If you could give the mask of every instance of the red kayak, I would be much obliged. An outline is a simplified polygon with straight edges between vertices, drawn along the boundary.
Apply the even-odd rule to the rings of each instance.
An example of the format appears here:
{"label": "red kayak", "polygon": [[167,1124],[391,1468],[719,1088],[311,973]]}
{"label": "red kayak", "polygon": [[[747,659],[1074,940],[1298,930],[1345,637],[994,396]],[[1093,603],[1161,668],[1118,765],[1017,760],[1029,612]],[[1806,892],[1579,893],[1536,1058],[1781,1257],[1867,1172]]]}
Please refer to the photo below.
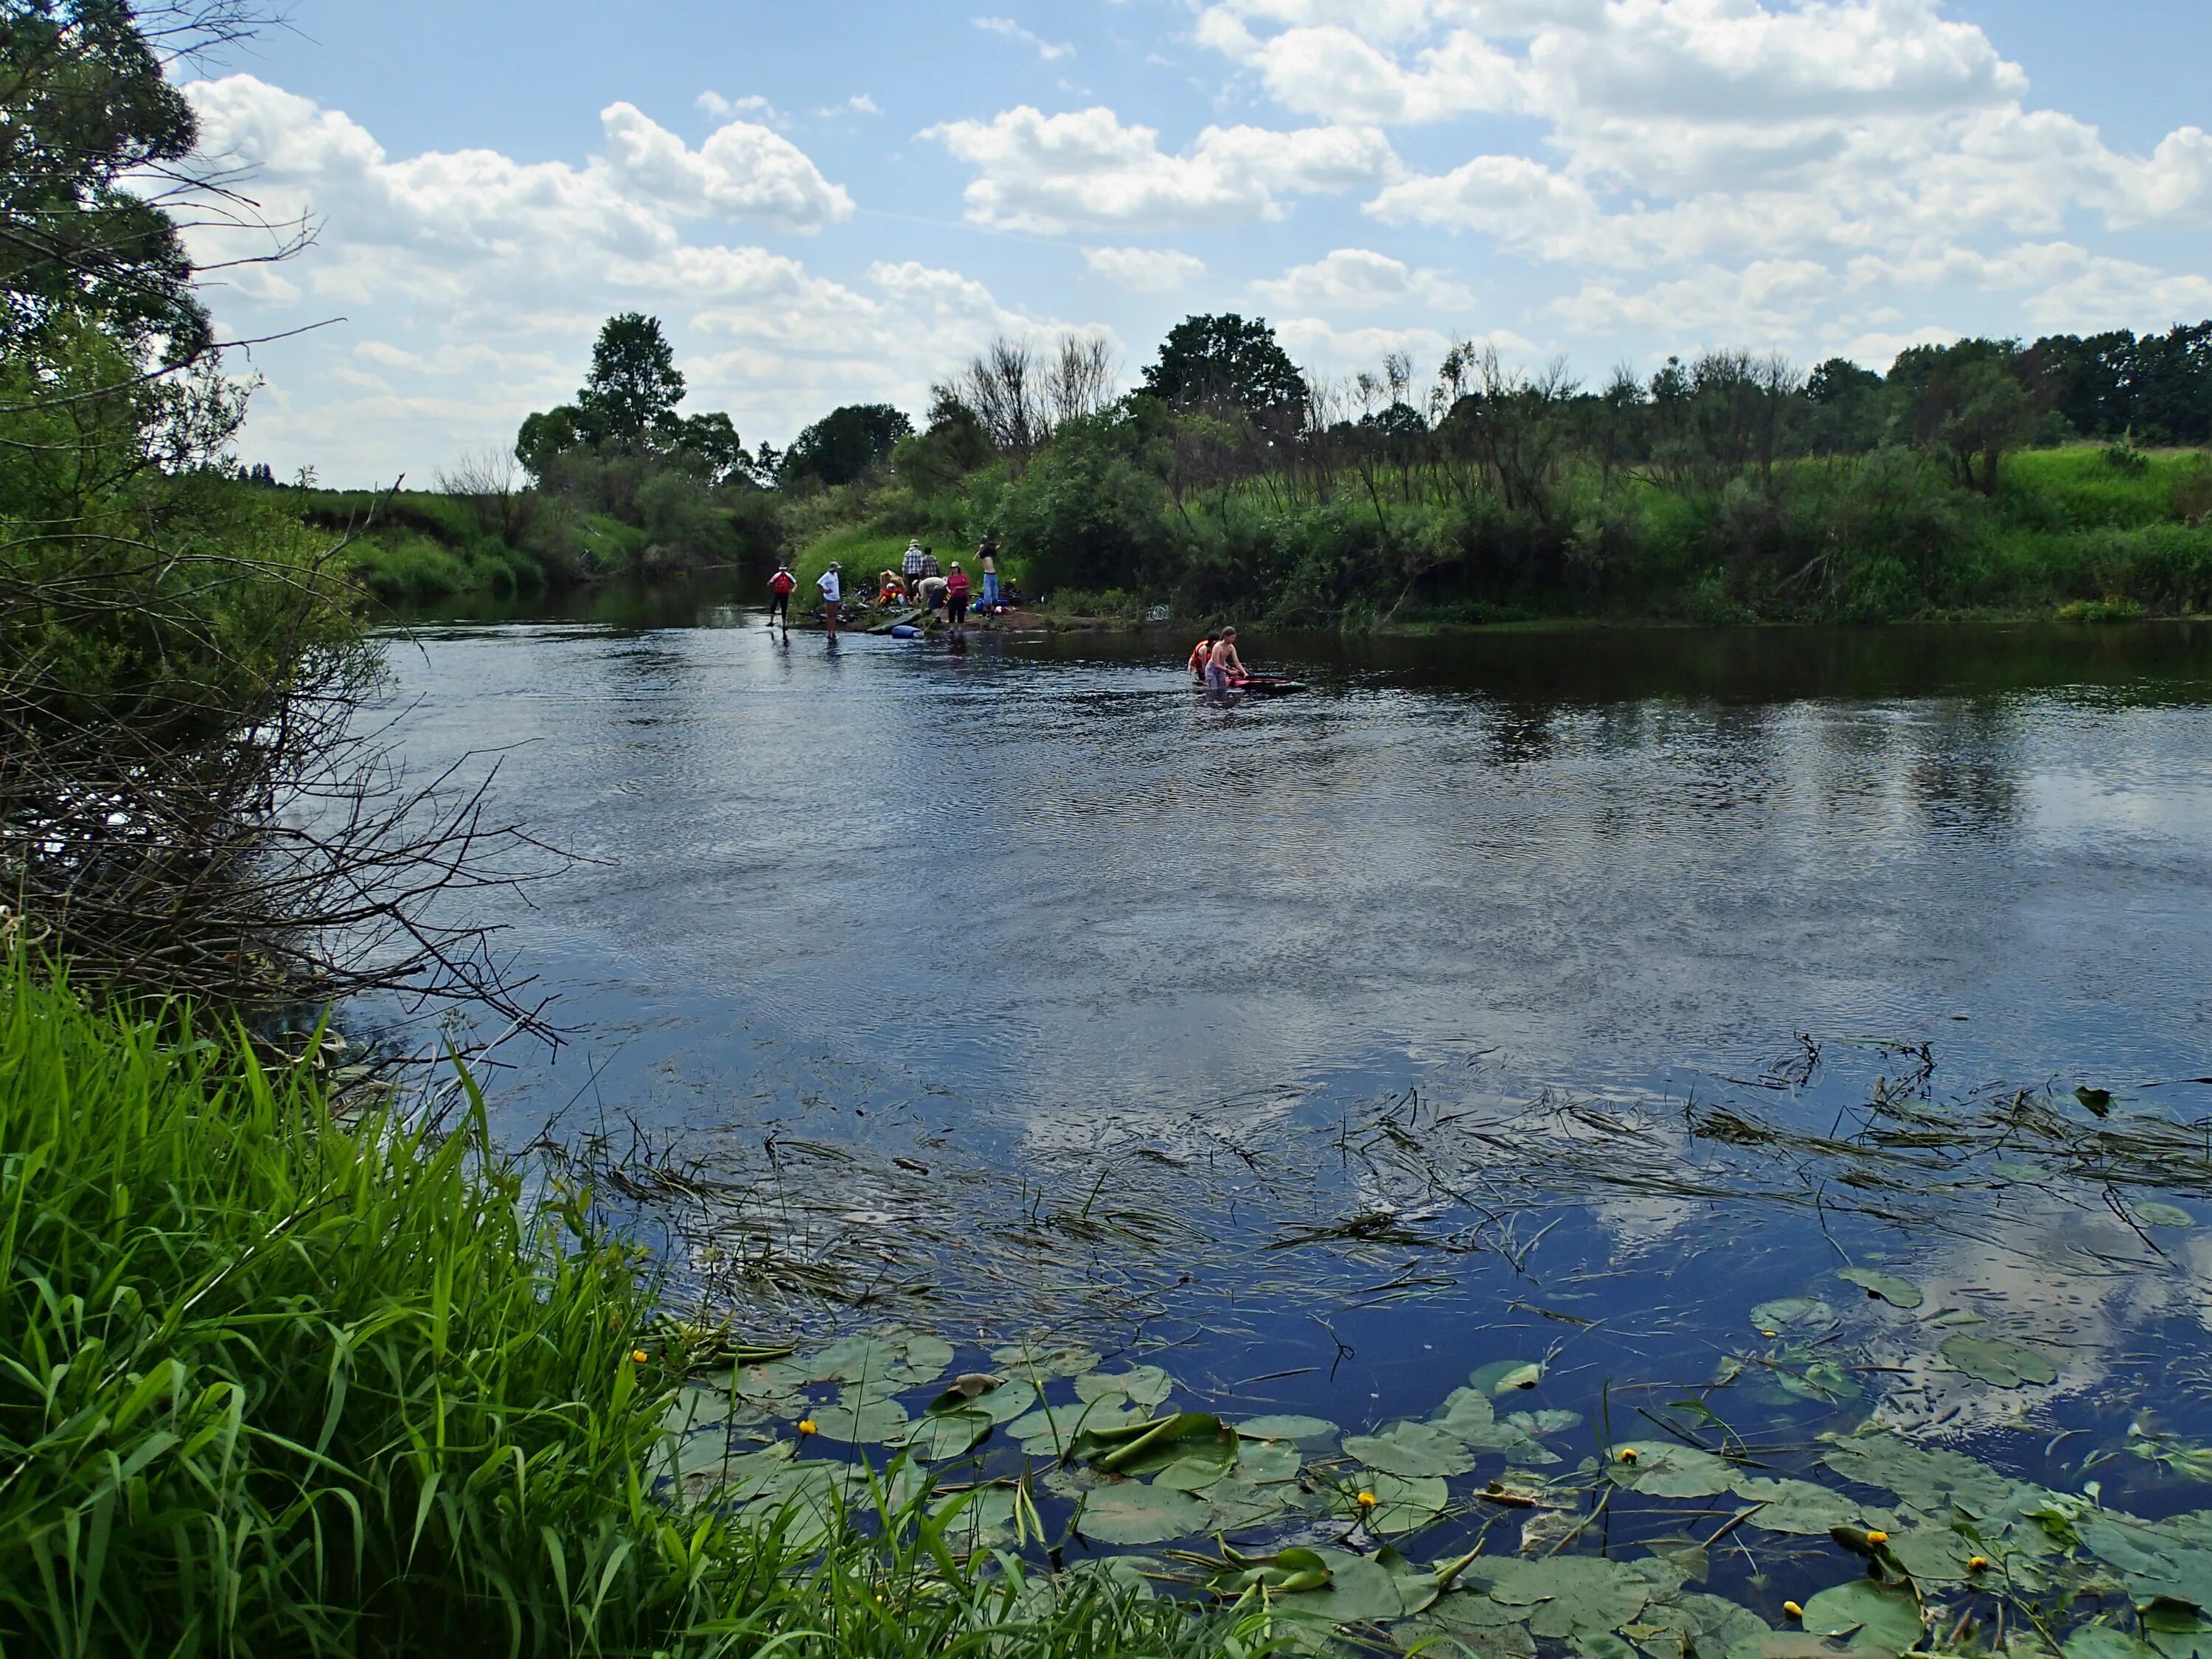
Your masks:
{"label": "red kayak", "polygon": [[[1272,674],[1255,674],[1231,679],[1227,689],[1255,696],[1272,696],[1290,695],[1306,691],[1309,688],[1305,684],[1285,676]],[[1194,683],[1194,689],[1200,690],[1207,690],[1202,682]]]}

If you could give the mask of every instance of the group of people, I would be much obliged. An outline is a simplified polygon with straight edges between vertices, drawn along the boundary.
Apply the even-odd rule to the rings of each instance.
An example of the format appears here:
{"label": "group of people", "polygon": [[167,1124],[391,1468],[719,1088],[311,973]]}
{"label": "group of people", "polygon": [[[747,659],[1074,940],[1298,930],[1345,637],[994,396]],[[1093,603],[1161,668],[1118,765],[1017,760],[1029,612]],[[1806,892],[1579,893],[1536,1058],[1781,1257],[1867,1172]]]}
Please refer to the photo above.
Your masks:
{"label": "group of people", "polygon": [[[941,567],[933,550],[914,538],[903,555],[901,571],[882,570],[876,583],[875,601],[879,606],[919,604],[927,613],[945,612],[951,634],[964,635],[971,606],[976,600],[975,583],[958,560]],[[981,544],[978,554],[981,578],[981,608],[996,612],[1011,604],[1011,588],[1002,588],[999,567],[1000,543],[995,532]],[[787,560],[781,562],[770,581],[769,626],[788,629],[791,597],[799,585]],[[817,581],[825,626],[833,634],[838,629],[843,597],[841,564],[833,561]]]}
{"label": "group of people", "polygon": [[1202,639],[1193,650],[1188,664],[1194,680],[1210,690],[1224,691],[1249,678],[1238,653],[1235,643],[1237,629],[1231,625]]}

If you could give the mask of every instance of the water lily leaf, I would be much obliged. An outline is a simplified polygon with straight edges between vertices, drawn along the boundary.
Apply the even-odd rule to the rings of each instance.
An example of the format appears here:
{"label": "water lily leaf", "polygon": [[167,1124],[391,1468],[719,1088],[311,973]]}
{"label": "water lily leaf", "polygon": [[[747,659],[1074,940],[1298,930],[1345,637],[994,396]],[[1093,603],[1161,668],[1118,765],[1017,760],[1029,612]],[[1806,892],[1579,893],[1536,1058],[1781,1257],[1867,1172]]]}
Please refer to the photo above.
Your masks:
{"label": "water lily leaf", "polygon": [[1606,1468],[1607,1475],[1617,1485],[1645,1495],[1667,1498],[1710,1497],[1730,1490],[1737,1474],[1734,1467],[1715,1454],[1668,1442],[1635,1442],[1619,1444]]}
{"label": "water lily leaf", "polygon": [[1762,1506],[1748,1518],[1748,1524],[1772,1532],[1799,1536],[1826,1536],[1833,1526],[1855,1524],[1861,1517],[1860,1506],[1850,1498],[1805,1480],[1739,1478],[1730,1488],[1739,1498]]}
{"label": "water lily leaf", "polygon": [[2019,1160],[1997,1159],[1990,1165],[1990,1173],[1999,1180],[2022,1184],[2046,1184],[2052,1179],[2051,1172],[2039,1165]]}
{"label": "water lily leaf", "polygon": [[839,1401],[817,1409],[812,1416],[818,1432],[825,1440],[859,1444],[889,1443],[904,1440],[908,1431],[909,1415],[898,1401],[841,1391]]}
{"label": "water lily leaf", "polygon": [[1470,1377],[1470,1386],[1487,1395],[1496,1396],[1534,1389],[1542,1382],[1547,1370],[1544,1363],[1502,1359],[1478,1369]]}
{"label": "water lily leaf", "polygon": [[1115,1375],[1092,1371],[1076,1377],[1074,1385],[1078,1398],[1087,1401],[1121,1396],[1142,1407],[1153,1408],[1164,1402],[1173,1389],[1172,1381],[1164,1370],[1156,1366],[1139,1366]]}
{"label": "water lily leaf", "polygon": [[1415,1568],[1395,1552],[1386,1548],[1370,1558],[1334,1549],[1316,1549],[1331,1574],[1328,1587],[1284,1599],[1278,1604],[1286,1611],[1310,1613],[1332,1625],[1389,1622],[1420,1613],[1434,1602],[1440,1590],[1433,1574]]}
{"label": "water lily leaf", "polygon": [[1947,1526],[1923,1526],[1892,1533],[1885,1547],[1889,1557],[1917,1583],[1923,1584],[1965,1583],[1972,1578],[1966,1564],[1980,1551],[1976,1545]]}
{"label": "water lily leaf", "polygon": [[1752,1324],[1765,1337],[1808,1334],[1829,1329],[1838,1322],[1834,1309],[1826,1301],[1817,1297],[1798,1297],[1764,1302],[1750,1310]]}
{"label": "water lily leaf", "polygon": [[903,1367],[910,1387],[937,1381],[951,1366],[956,1355],[954,1347],[941,1338],[927,1333],[907,1335],[902,1343]]}
{"label": "water lily leaf", "polygon": [[1317,1446],[1334,1441],[1339,1432],[1338,1425],[1325,1419],[1300,1415],[1271,1415],[1255,1418],[1237,1425],[1237,1432],[1249,1439],[1284,1442],[1307,1447]]}
{"label": "water lily leaf", "polygon": [[2193,1225],[2195,1218],[2188,1211],[2172,1204],[2158,1201],[2149,1201],[2137,1205],[2134,1212],[2137,1218],[2148,1225],[2165,1227],[2185,1227]]}
{"label": "water lily leaf", "polygon": [[1016,1344],[993,1349],[990,1356],[994,1362],[1013,1374],[1026,1376],[1032,1373],[1040,1377],[1073,1376],[1095,1370],[1103,1361],[1096,1350],[1078,1345],[1037,1342]]}
{"label": "water lily leaf", "polygon": [[1963,1334],[1952,1335],[1941,1345],[1940,1352],[1947,1362],[1968,1376],[1999,1389],[2014,1389],[2027,1385],[2045,1386],[2057,1382],[2057,1370],[2044,1356],[2022,1345],[2001,1339],[1971,1336]]}
{"label": "water lily leaf", "polygon": [[904,1369],[903,1353],[894,1343],[879,1336],[860,1335],[846,1338],[802,1361],[805,1380],[815,1382],[860,1383],[872,1379],[880,1380]]}
{"label": "water lily leaf", "polygon": [[1579,1425],[1583,1420],[1580,1413],[1569,1410],[1552,1409],[1529,1413],[1513,1413],[1505,1419],[1507,1424],[1533,1437],[1566,1432]]}
{"label": "water lily leaf", "polygon": [[1873,1269],[1853,1267],[1838,1271],[1837,1277],[1864,1290],[1871,1296],[1905,1311],[1917,1309],[1924,1304],[1924,1294],[1918,1286],[1898,1276]]}
{"label": "water lily leaf", "polygon": [[1117,1401],[1091,1401],[1044,1407],[1013,1420],[1007,1427],[1008,1434],[1034,1453],[1039,1449],[1056,1455],[1067,1449],[1078,1434],[1085,1431],[1106,1431],[1127,1426],[1140,1421]]}
{"label": "water lily leaf", "polygon": [[1486,1388],[1471,1385],[1453,1390],[1430,1419],[1461,1436],[1471,1431],[1488,1428],[1497,1421],[1492,1395]]}
{"label": "water lily leaf", "polygon": [[1236,1465],[1215,1458],[1183,1456],[1169,1463],[1151,1478],[1157,1486],[1200,1494],[1225,1477]]}
{"label": "water lily leaf", "polygon": [[1003,1541],[1013,1530],[1017,1495],[1012,1487],[989,1486],[940,1499],[931,1506],[930,1514],[939,1516],[958,1502],[963,1507],[947,1525],[946,1538],[958,1552],[969,1552]]}
{"label": "water lily leaf", "polygon": [[1294,1486],[1280,1483],[1263,1486],[1249,1480],[1241,1467],[1206,1489],[1204,1494],[1208,1511],[1204,1530],[1212,1534],[1235,1533],[1274,1522],[1305,1503],[1305,1496]]}
{"label": "water lily leaf", "polygon": [[1244,1564],[1216,1575],[1208,1586],[1222,1596],[1236,1596],[1252,1588],[1261,1588],[1280,1594],[1297,1594],[1327,1588],[1333,1582],[1334,1573],[1321,1555],[1310,1549],[1292,1547],[1267,1557],[1231,1559]]}
{"label": "water lily leaf", "polygon": [[1452,1646],[1431,1646],[1425,1650],[1440,1656],[1462,1649],[1474,1659],[1535,1659],[1536,1645],[1524,1622],[1525,1610],[1504,1608],[1483,1594],[1457,1591],[1440,1598],[1425,1615],[1397,1628],[1396,1633],[1410,1651],[1422,1638],[1446,1638]]}
{"label": "water lily leaf", "polygon": [[1529,1607],[1528,1626],[1536,1636],[1558,1640],[1614,1630],[1635,1618],[1652,1598],[1655,1584],[1624,1564],[1594,1557],[1562,1556],[1539,1560],[1502,1563],[1491,1586],[1491,1595],[1501,1604]]}
{"label": "water lily leaf", "polygon": [[2128,1633],[2102,1624],[2092,1624],[2078,1629],[2068,1637],[2062,1649],[2066,1659],[2160,1659],[2159,1650]]}
{"label": "water lily leaf", "polygon": [[1437,1477],[1406,1477],[1377,1473],[1366,1476],[1367,1488],[1378,1501],[1365,1515],[1366,1523],[1377,1534],[1388,1535],[1412,1532],[1432,1524],[1445,1514],[1451,1502],[1447,1481]]}
{"label": "water lily leaf", "polygon": [[690,1437],[678,1449],[673,1472],[693,1488],[710,1486],[738,1502],[753,1495],[757,1486],[796,1455],[796,1447],[788,1440],[752,1450],[733,1443],[726,1432],[712,1431]]}
{"label": "water lily leaf", "polygon": [[1236,1464],[1239,1442],[1218,1417],[1206,1413],[1176,1413],[1154,1420],[1140,1421],[1110,1429],[1086,1428],[1079,1431],[1068,1449],[1071,1457],[1092,1462],[1108,1473],[1139,1475],[1156,1473],[1186,1459],[1208,1460],[1226,1467]]}
{"label": "water lily leaf", "polygon": [[1826,1467],[1846,1480],[1888,1490],[1912,1509],[1926,1513],[1942,1513],[1955,1505],[1975,1514],[1988,1515],[2002,1509],[2015,1492],[2015,1483],[1984,1464],[1948,1449],[1918,1447],[1892,1432],[1871,1431],[1839,1438],[1822,1459]]}
{"label": "water lily leaf", "polygon": [[963,1455],[982,1441],[994,1427],[991,1417],[979,1411],[930,1414],[913,1425],[905,1442],[907,1450],[923,1462],[940,1462]]}
{"label": "water lily leaf", "polygon": [[1859,1398],[1863,1391],[1858,1381],[1832,1360],[1817,1359],[1796,1367],[1778,1364],[1768,1373],[1775,1385],[1788,1395],[1830,1405],[1840,1405]]}
{"label": "water lily leaf", "polygon": [[1577,1635],[1572,1641],[1572,1650],[1583,1659],[1639,1659],[1638,1650],[1620,1636],[1608,1632]]}
{"label": "water lily leaf", "polygon": [[1899,1654],[1921,1641],[1923,1621],[1919,1601],[1910,1588],[1861,1578],[1818,1593],[1806,1603],[1802,1622],[1806,1633],[1830,1639],[1856,1638]]}
{"label": "water lily leaf", "polygon": [[1376,1470],[1402,1477],[1448,1476],[1468,1473],[1475,1467],[1475,1455],[1462,1438],[1432,1423],[1400,1423],[1376,1435],[1347,1437],[1343,1444],[1344,1455]]}
{"label": "water lily leaf", "polygon": [[1295,1480],[1304,1461],[1299,1448],[1284,1441],[1247,1442],[1238,1449],[1237,1471],[1245,1480],[1261,1485]]}
{"label": "water lily leaf", "polygon": [[1192,1535],[1201,1528],[1207,1513],[1206,1505],[1187,1493],[1129,1480],[1094,1490],[1086,1496],[1076,1519],[1076,1530],[1083,1536],[1102,1543],[1127,1545],[1155,1544]]}

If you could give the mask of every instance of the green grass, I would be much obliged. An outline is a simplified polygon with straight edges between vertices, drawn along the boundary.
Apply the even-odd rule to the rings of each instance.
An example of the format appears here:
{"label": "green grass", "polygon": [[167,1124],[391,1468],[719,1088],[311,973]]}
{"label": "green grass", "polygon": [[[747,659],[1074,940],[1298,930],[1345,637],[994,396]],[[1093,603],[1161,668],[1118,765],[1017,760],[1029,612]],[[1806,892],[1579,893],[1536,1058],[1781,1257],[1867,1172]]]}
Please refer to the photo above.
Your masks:
{"label": "green grass", "polygon": [[[800,586],[793,603],[802,608],[811,606],[815,594],[814,583],[832,560],[841,563],[848,592],[859,591],[863,584],[872,586],[883,570],[902,571],[903,556],[910,538],[905,534],[887,535],[858,526],[833,532],[811,541],[791,562]],[[924,544],[934,549],[941,567],[948,570],[954,559],[959,560],[970,575],[975,597],[981,599],[981,575],[973,548],[952,544],[944,538],[924,536]],[[1026,587],[1026,561],[1012,557],[1000,558],[1001,574]]]}
{"label": "green grass", "polygon": [[521,1181],[493,1156],[479,1101],[447,1137],[378,1115],[335,1127],[314,1075],[264,1072],[246,1042],[180,1039],[181,1024],[93,1013],[60,986],[0,963],[0,1655],[107,1656],[731,1654],[781,1650],[821,1658],[1246,1654],[1266,1649],[1265,1616],[1218,1617],[1091,1580],[1036,1582],[1009,1559],[955,1559],[919,1493],[802,1541],[777,1525],[750,1533],[665,1501],[653,1484],[683,1356],[637,1357],[655,1309],[635,1251],[597,1235],[576,1200],[526,1210]]}

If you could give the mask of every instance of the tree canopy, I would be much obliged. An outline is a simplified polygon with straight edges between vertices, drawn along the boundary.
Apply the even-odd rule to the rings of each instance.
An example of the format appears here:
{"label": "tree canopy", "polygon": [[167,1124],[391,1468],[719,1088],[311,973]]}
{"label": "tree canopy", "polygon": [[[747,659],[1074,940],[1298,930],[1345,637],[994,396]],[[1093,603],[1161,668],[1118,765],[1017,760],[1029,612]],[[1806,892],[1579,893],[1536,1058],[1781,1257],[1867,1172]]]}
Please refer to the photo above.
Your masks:
{"label": "tree canopy", "polygon": [[779,475],[785,483],[810,477],[831,486],[852,483],[889,459],[898,441],[914,434],[913,422],[902,411],[889,405],[878,404],[841,407],[800,433],[783,455]]}
{"label": "tree canopy", "polygon": [[1306,382],[1265,320],[1225,313],[1188,317],[1169,333],[1155,362],[1144,370],[1143,390],[1179,410],[1202,410],[1218,413],[1237,409],[1258,421],[1271,422],[1297,412],[1306,399]]}
{"label": "tree canopy", "polygon": [[95,319],[119,341],[135,349],[160,342],[172,362],[195,356],[210,341],[210,322],[191,289],[193,270],[173,220],[149,193],[149,182],[171,177],[198,143],[197,119],[121,0],[0,0],[0,343],[13,344],[70,314]]}
{"label": "tree canopy", "polygon": [[686,379],[675,366],[673,349],[658,319],[631,312],[616,316],[605,322],[594,345],[589,376],[577,399],[586,431],[619,446],[634,447],[646,433],[668,425],[686,394]]}

